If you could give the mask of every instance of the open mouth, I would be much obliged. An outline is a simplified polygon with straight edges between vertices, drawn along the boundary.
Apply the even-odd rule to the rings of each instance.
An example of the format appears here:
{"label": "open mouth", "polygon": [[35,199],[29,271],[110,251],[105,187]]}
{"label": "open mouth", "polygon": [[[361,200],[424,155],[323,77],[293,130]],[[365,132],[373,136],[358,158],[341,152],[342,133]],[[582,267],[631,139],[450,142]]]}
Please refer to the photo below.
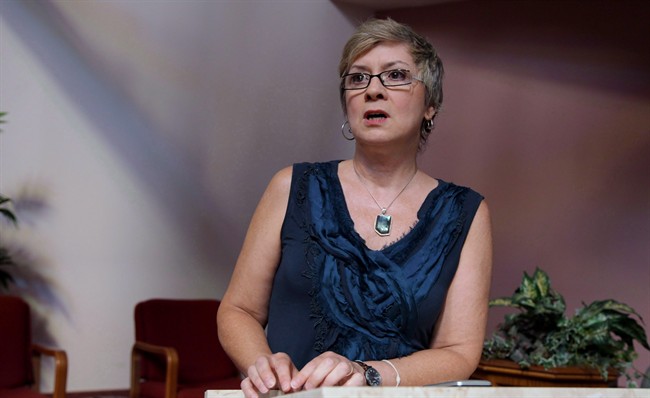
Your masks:
{"label": "open mouth", "polygon": [[388,114],[382,111],[369,111],[364,114],[364,118],[368,120],[383,120],[387,118],[388,118]]}

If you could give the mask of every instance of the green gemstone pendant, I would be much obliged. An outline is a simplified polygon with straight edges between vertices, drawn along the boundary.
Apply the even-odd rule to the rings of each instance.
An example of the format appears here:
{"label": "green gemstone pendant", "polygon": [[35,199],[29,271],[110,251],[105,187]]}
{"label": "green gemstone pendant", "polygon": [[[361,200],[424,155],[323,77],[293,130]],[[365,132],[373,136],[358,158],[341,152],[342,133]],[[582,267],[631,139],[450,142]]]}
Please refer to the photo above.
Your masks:
{"label": "green gemstone pendant", "polygon": [[386,210],[382,210],[381,214],[377,215],[375,223],[374,228],[377,234],[381,236],[390,236],[391,220],[391,216],[384,214]]}

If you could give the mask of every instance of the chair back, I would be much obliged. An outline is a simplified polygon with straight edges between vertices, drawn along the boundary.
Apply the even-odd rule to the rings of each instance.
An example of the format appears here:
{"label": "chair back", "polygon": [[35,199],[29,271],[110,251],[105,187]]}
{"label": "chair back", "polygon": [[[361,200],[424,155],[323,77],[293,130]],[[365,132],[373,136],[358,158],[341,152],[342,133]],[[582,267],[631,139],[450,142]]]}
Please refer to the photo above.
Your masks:
{"label": "chair back", "polygon": [[[175,347],[179,360],[178,384],[202,383],[237,376],[238,370],[224,351],[218,339],[216,317],[220,301],[207,299],[191,300],[167,299],[151,299],[137,304],[135,308],[135,332],[137,341],[158,345]],[[165,381],[165,361],[163,357],[147,356],[142,359],[141,372],[143,379],[155,381]]]}
{"label": "chair back", "polygon": [[31,358],[31,322],[29,305],[21,297],[0,295],[0,389],[18,387],[33,384],[33,372]]}

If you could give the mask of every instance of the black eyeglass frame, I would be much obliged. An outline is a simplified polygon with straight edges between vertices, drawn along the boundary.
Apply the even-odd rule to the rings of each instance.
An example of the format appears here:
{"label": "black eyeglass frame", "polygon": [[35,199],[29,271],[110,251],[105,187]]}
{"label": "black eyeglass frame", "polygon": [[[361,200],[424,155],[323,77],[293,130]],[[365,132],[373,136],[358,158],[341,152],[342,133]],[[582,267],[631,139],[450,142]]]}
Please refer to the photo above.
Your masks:
{"label": "black eyeglass frame", "polygon": [[[422,82],[424,81],[422,79],[414,76],[409,69],[391,69],[389,70],[383,71],[377,74],[372,74],[365,72],[358,72],[348,73],[341,76],[341,88],[346,91],[351,90],[360,90],[367,89],[370,85],[372,78],[377,77],[383,86],[387,88],[394,87],[404,86],[412,84],[414,80]],[[412,80],[406,83],[395,84],[391,84],[387,85],[381,75],[387,76],[392,72],[405,72],[410,76]],[[367,85],[363,87],[347,88],[344,86],[345,78],[353,75],[363,75],[368,77]]]}

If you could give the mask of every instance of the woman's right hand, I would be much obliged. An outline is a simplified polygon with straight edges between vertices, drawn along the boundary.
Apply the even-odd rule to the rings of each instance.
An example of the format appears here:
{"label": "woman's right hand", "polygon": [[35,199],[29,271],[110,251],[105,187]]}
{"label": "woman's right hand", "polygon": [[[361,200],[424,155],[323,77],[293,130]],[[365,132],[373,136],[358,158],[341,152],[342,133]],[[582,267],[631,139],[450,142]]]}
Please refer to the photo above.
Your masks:
{"label": "woman's right hand", "polygon": [[261,356],[247,369],[247,377],[241,381],[241,385],[242,391],[247,398],[258,398],[260,394],[266,393],[273,389],[278,389],[285,393],[292,393],[291,382],[293,376],[299,372],[288,355],[284,353],[276,353]]}

